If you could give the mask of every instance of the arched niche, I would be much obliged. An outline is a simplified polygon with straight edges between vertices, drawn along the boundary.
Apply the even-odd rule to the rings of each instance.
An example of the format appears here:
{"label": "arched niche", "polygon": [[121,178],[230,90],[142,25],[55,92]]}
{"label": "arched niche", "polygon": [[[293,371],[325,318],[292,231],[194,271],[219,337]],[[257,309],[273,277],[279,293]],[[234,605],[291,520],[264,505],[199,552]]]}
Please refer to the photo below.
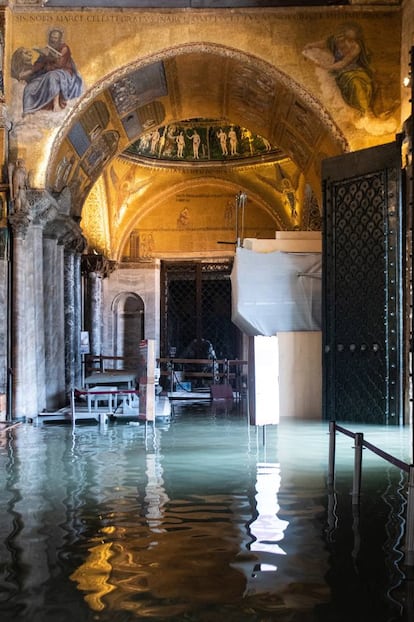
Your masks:
{"label": "arched niche", "polygon": [[137,355],[140,341],[144,339],[145,331],[145,305],[143,300],[138,294],[131,292],[122,292],[116,296],[112,304],[114,356],[130,359],[131,363],[125,365],[123,364],[119,367],[132,366],[134,360],[137,360]]}

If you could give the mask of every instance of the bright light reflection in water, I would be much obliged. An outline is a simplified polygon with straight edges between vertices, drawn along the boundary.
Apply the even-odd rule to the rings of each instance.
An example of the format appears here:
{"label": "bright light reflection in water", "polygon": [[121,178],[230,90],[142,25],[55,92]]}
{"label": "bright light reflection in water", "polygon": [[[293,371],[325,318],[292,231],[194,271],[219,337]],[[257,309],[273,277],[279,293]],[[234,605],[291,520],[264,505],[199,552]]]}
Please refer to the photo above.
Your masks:
{"label": "bright light reflection in water", "polygon": [[164,506],[168,503],[169,499],[163,487],[162,471],[163,472],[158,453],[147,453],[146,464],[146,473],[148,480],[146,490],[145,501],[147,505],[146,515],[148,524],[152,532],[165,532],[162,526],[164,514]]}
{"label": "bright light reflection in water", "polygon": [[277,494],[279,490],[281,480],[280,473],[280,464],[258,463],[257,467],[256,500],[256,508],[259,516],[256,519],[250,526],[250,531],[256,540],[249,546],[250,550],[282,555],[286,554],[284,550],[276,543],[282,540],[284,536],[284,532],[288,525],[288,521],[280,520],[277,515],[280,508],[277,499]]}
{"label": "bright light reflection in water", "polygon": [[249,549],[255,552],[257,560],[250,575],[247,579],[245,595],[271,592],[273,579],[270,575],[262,575],[259,573],[275,573],[277,569],[277,555],[287,555],[278,543],[283,539],[285,531],[289,523],[278,518],[279,505],[277,501],[277,494],[279,490],[281,480],[280,473],[280,465],[276,463],[259,463],[257,465],[256,497],[256,505],[257,517],[250,525],[250,531],[255,540],[249,545]]}

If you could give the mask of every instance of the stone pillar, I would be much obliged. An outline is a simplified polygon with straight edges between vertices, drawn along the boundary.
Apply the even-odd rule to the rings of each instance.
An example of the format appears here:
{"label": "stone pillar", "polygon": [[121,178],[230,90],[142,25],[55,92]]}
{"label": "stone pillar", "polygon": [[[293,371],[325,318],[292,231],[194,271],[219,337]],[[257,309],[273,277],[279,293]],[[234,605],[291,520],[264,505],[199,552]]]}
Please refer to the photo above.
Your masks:
{"label": "stone pillar", "polygon": [[96,272],[91,272],[89,276],[90,314],[90,346],[91,354],[97,356],[101,355],[101,338],[102,316],[102,275]]}
{"label": "stone pillar", "polygon": [[[13,250],[12,259],[13,269],[12,298],[11,302],[12,330],[11,344],[12,394],[11,413],[13,418],[28,417],[35,417],[46,408],[45,333],[45,308],[43,258],[43,234],[44,226],[56,212],[52,198],[44,191],[26,190],[18,200],[15,196],[12,205],[11,213],[8,218],[13,234]],[[46,305],[51,302],[46,299]]]}
{"label": "stone pillar", "polygon": [[65,392],[69,397],[71,390],[75,388],[75,347],[76,343],[75,332],[75,252],[71,249],[65,249],[64,256],[64,311],[65,333]]}
{"label": "stone pillar", "polygon": [[10,264],[9,258],[11,250],[9,246],[9,233],[7,225],[8,209],[8,192],[9,188],[7,176],[8,169],[7,160],[9,145],[8,137],[11,126],[8,116],[8,108],[3,100],[0,104],[0,321],[3,328],[0,338],[0,422],[11,418],[11,411],[8,407],[11,397],[9,393],[10,383],[9,370],[11,366],[10,355],[10,324],[11,318],[9,302]]}
{"label": "stone pillar", "polygon": [[33,340],[34,346],[33,350],[35,369],[35,377],[37,396],[37,414],[46,408],[45,369],[45,342],[44,306],[43,279],[43,228],[39,225],[32,225],[31,230],[31,242],[32,264],[35,268],[32,274],[33,326]]}
{"label": "stone pillar", "polygon": [[[27,253],[28,244],[26,238],[30,222],[26,214],[19,214],[10,219],[13,229],[13,278],[11,311],[12,315],[12,413],[12,418],[19,418],[33,415],[37,405],[36,376],[34,366],[33,349],[28,329],[32,322],[33,299],[28,300],[28,295],[31,299],[30,288],[27,283],[29,279]],[[33,274],[33,265],[30,265],[30,274]]]}
{"label": "stone pillar", "polygon": [[13,273],[12,304],[12,331],[13,335],[12,342],[12,381],[13,385],[12,418],[20,417],[26,415],[25,398],[25,392],[27,387],[28,379],[25,368],[24,354],[25,336],[24,291],[25,276],[24,263],[24,237],[17,232],[14,237],[13,244]]}
{"label": "stone pillar", "polygon": [[0,333],[0,422],[5,414],[4,407],[6,405],[1,403],[1,395],[7,394],[7,369],[9,364],[8,357],[9,341],[8,343],[9,333],[9,320],[8,295],[9,273],[9,237],[7,228],[0,227],[0,322],[3,329]]}
{"label": "stone pillar", "polygon": [[82,378],[81,341],[81,326],[82,322],[81,313],[82,308],[81,301],[81,259],[80,252],[82,248],[81,240],[73,237],[70,243],[65,249],[64,256],[64,314],[65,336],[65,390],[68,397],[71,390],[77,387],[81,387]]}
{"label": "stone pillar", "polygon": [[29,189],[17,209],[15,200],[13,212],[8,218],[13,230],[13,279],[12,312],[13,322],[12,331],[13,405],[11,410],[14,417],[35,417],[46,408],[54,409],[65,405],[66,399],[80,372],[80,356],[78,352],[80,345],[80,258],[75,255],[83,250],[84,242],[79,225],[68,215],[67,205],[63,210],[47,192]]}
{"label": "stone pillar", "polygon": [[74,355],[75,353],[74,362],[74,377],[75,387],[82,387],[82,367],[81,344],[82,316],[81,283],[81,259],[80,255],[77,251],[74,256],[74,338],[75,344]]}
{"label": "stone pillar", "polygon": [[115,267],[115,263],[98,254],[84,254],[82,257],[82,272],[87,277],[86,284],[85,309],[85,330],[89,330],[90,342],[90,353],[94,356],[100,356],[102,352],[103,309],[103,279],[106,278]]}
{"label": "stone pillar", "polygon": [[55,410],[62,406],[65,400],[65,349],[64,326],[63,267],[63,245],[58,243],[56,236],[44,237],[43,244],[43,259],[44,269],[43,273],[44,291],[45,355],[46,395],[46,406],[48,410]]}
{"label": "stone pillar", "polygon": [[42,228],[40,225],[34,225],[13,219],[14,227],[13,260],[13,283],[12,306],[13,327],[12,360],[14,395],[13,417],[33,417],[46,408],[45,372],[44,317]]}

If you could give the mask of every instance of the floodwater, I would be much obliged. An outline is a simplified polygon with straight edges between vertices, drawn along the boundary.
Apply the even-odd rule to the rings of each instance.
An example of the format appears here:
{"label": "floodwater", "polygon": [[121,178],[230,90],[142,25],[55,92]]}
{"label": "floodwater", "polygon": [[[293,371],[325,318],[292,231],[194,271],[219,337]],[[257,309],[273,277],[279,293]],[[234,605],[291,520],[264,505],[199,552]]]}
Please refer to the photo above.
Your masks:
{"label": "floodwater", "polygon": [[[396,467],[364,450],[361,505],[352,507],[353,439],[338,434],[335,490],[327,488],[329,434],[327,423],[281,420],[280,425],[257,429],[249,425],[243,404],[212,404],[208,402],[175,402],[171,420],[148,427],[117,420],[104,425],[92,423],[35,425],[27,422],[0,433],[0,617],[3,622],[131,622],[137,620],[181,622],[387,622],[414,619],[412,574],[404,564],[406,475]],[[367,440],[407,462],[411,462],[411,430],[370,426],[366,429],[343,425],[354,431],[363,431]]]}

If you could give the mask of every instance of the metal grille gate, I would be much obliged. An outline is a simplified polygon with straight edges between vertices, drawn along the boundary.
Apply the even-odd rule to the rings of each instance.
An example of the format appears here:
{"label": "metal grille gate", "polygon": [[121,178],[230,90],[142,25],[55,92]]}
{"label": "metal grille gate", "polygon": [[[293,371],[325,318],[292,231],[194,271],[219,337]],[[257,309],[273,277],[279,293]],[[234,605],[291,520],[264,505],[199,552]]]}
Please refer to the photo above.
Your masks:
{"label": "metal grille gate", "polygon": [[[163,262],[161,277],[162,286],[161,331],[161,357],[169,357],[173,347],[177,357],[182,357],[188,346],[196,339],[199,343],[202,339],[210,341],[218,359],[234,359],[239,357],[241,339],[240,332],[231,320],[231,288],[230,275],[232,266],[230,262],[205,263],[201,262]],[[206,358],[201,353],[195,358]]]}
{"label": "metal grille gate", "polygon": [[381,424],[388,423],[400,424],[403,420],[404,350],[403,294],[404,272],[402,232],[403,217],[400,201],[400,150],[396,142],[325,160],[323,167],[324,195],[323,277],[323,407],[325,420],[350,421]]}

